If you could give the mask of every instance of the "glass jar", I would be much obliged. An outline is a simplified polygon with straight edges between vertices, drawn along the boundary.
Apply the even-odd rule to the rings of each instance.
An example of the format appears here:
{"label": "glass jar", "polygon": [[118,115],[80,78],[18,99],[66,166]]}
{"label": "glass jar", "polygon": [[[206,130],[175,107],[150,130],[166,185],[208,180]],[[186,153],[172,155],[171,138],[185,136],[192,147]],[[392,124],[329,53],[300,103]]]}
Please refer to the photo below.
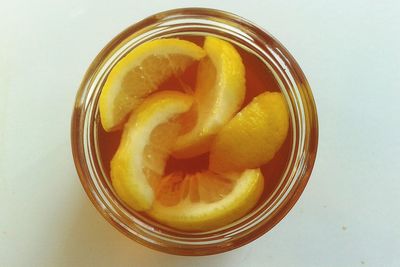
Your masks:
{"label": "glass jar", "polygon": [[[71,138],[74,161],[82,184],[91,201],[108,222],[128,237],[148,247],[167,253],[183,255],[204,255],[220,253],[236,248],[248,243],[266,233],[284,217],[297,201],[306,185],[312,170],[316,155],[318,139],[318,126],[316,108],[310,88],[302,71],[295,60],[283,46],[267,32],[242,18],[223,11],[199,8],[185,8],[158,13],[131,26],[117,36],[101,51],[87,70],[76,97],[71,128]],[[99,122],[98,100],[103,85],[108,74],[112,68],[122,57],[139,44],[154,39],[186,35],[214,35],[246,48],[258,56],[273,74],[288,103],[293,141],[290,157],[285,171],[277,188],[262,204],[242,218],[222,228],[206,232],[191,233],[178,231],[151,221],[139,213],[130,209],[118,199],[111,185],[110,180],[101,163],[97,141],[97,133],[96,128]]]}

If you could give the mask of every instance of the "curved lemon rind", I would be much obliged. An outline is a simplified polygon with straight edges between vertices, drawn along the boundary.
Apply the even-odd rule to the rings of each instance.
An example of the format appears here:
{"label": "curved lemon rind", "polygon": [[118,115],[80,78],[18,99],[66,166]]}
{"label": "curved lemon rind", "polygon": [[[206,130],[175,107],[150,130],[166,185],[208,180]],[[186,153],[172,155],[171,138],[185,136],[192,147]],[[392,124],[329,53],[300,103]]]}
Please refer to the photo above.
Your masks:
{"label": "curved lemon rind", "polygon": [[194,99],[190,96],[176,91],[162,91],[148,97],[131,115],[125,126],[120,145],[114,157],[111,162],[111,175],[113,187],[120,198],[132,208],[139,211],[146,210],[150,208],[154,200],[154,193],[143,171],[143,153],[146,145],[149,142],[152,131],[159,125],[165,123],[179,115],[189,110]]}
{"label": "curved lemon rind", "polygon": [[[114,106],[113,102],[119,92],[122,81],[127,73],[134,68],[140,65],[143,60],[150,56],[165,55],[177,54],[190,57],[195,61],[199,60],[205,56],[205,52],[202,48],[191,42],[174,38],[168,39],[159,39],[150,41],[137,46],[117,63],[110,72],[104,85],[99,100],[99,104],[100,116],[103,127],[107,132],[114,130],[122,121],[115,121],[112,115]],[[139,99],[147,95],[138,96]],[[131,109],[135,108],[134,103]]]}
{"label": "curved lemon rind", "polygon": [[210,151],[209,165],[210,169],[216,172],[239,171],[250,168],[257,168],[267,163],[273,158],[285,141],[289,130],[289,113],[283,94],[278,92],[264,92],[256,97],[233,118],[222,128],[215,138]]}
{"label": "curved lemon rind", "polygon": [[[204,49],[216,70],[216,80],[213,88],[208,88],[209,85],[204,86],[203,82],[197,82],[195,94],[195,99],[199,100],[199,96],[207,94],[211,91],[215,91],[215,102],[211,103],[199,103],[198,108],[204,110],[211,115],[206,118],[201,116],[202,112],[200,109],[198,120],[196,124],[192,130],[178,138],[173,150],[173,156],[177,158],[186,158],[196,156],[209,151],[211,143],[215,134],[231,119],[240,108],[244,100],[245,94],[245,69],[241,57],[235,48],[229,43],[214,37],[207,36],[204,45]],[[199,68],[203,65],[200,63]]]}
{"label": "curved lemon rind", "polygon": [[168,207],[161,204],[155,200],[152,208],[147,212],[149,216],[158,221],[174,228],[186,231],[205,231],[224,226],[240,218],[250,211],[257,203],[264,189],[264,179],[260,169],[251,169],[243,172],[237,180],[233,190],[222,199],[216,202],[210,203],[197,202],[193,203],[186,199],[177,205]]}

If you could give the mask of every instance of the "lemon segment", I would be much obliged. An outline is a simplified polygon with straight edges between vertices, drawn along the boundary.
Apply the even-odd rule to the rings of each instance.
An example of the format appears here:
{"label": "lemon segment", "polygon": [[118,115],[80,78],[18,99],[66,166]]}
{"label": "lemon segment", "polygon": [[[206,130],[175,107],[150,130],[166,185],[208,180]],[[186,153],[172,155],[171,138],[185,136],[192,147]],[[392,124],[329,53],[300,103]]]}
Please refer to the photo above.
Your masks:
{"label": "lemon segment", "polygon": [[156,90],[161,83],[173,75],[179,76],[190,65],[195,61],[199,60],[205,56],[205,52],[202,48],[191,42],[183,40],[170,38],[172,39],[161,39],[149,41],[138,46],[131,51],[116,64],[110,72],[102,89],[99,101],[100,118],[104,129],[108,132],[119,128],[131,111],[141,103],[145,97]]}
{"label": "lemon segment", "polygon": [[111,162],[111,176],[113,187],[120,198],[132,208],[139,211],[149,209],[154,201],[154,192],[153,187],[164,173],[166,161],[170,153],[171,147],[180,129],[180,125],[174,121],[178,116],[188,111],[192,104],[193,100],[191,96],[179,92],[171,91],[162,91],[148,97],[131,115],[125,126],[119,147]]}
{"label": "lemon segment", "polygon": [[196,83],[195,94],[195,106],[197,114],[197,118],[196,123],[192,129],[179,137],[174,147],[173,156],[177,158],[186,158],[199,155],[208,151],[213,137],[235,114],[240,108],[243,102],[245,95],[245,69],[240,56],[236,49],[229,43],[223,40],[213,37],[206,37],[204,45],[204,49],[208,55],[199,64]]}
{"label": "lemon segment", "polygon": [[161,202],[156,200],[151,209],[146,213],[151,217],[160,222],[177,229],[188,231],[205,231],[218,228],[226,225],[238,219],[246,214],[255,206],[263,191],[264,187],[264,177],[259,169],[247,170],[242,173],[229,175],[233,183],[232,191],[218,200],[213,202],[203,201],[200,195],[196,197],[190,197],[191,193],[187,193],[187,197],[180,201],[175,201],[173,205],[166,205]]}
{"label": "lemon segment", "polygon": [[228,123],[221,130],[216,137],[210,151],[210,169],[217,172],[236,171],[244,170],[250,168],[257,168],[271,160],[282,145],[287,137],[289,126],[289,114],[285,99],[281,93],[273,92],[265,92],[256,97],[245,107]]}

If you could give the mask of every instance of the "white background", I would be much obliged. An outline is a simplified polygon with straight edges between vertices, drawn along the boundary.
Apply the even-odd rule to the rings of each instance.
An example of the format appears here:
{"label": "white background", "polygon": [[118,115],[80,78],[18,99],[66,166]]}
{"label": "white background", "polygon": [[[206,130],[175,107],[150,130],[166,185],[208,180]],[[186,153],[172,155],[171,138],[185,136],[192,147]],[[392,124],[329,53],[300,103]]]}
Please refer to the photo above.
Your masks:
{"label": "white background", "polygon": [[[77,1],[3,1],[0,5],[0,266],[272,266],[400,266],[400,74],[400,1],[305,1],[212,1]],[[110,39],[129,25],[158,11],[185,6],[207,6],[234,12],[262,26],[280,40],[296,58],[309,80],[318,108],[320,127],[320,140],[317,161],[310,181],[300,200],[286,218],[267,234],[250,244],[231,252],[208,257],[188,257],[172,256],[147,249],[123,236],[104,220],[91,204],[80,185],[72,159],[70,145],[70,120],[75,94],[85,71],[94,57]]]}

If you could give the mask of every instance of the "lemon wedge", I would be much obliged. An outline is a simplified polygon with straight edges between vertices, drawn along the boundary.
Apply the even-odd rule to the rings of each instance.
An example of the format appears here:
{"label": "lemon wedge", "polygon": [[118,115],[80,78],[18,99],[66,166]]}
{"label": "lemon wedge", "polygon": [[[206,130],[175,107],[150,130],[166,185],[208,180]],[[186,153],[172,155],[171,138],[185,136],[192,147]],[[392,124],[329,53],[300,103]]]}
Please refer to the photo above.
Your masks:
{"label": "lemon wedge", "polygon": [[99,101],[99,108],[101,121],[104,129],[108,132],[118,128],[125,120],[130,112],[142,102],[145,97],[156,90],[161,83],[173,75],[179,75],[190,65],[195,61],[199,60],[206,55],[202,48],[189,41],[170,38],[172,39],[160,39],[147,42],[138,46],[131,51],[116,64],[111,71],[108,76],[102,90]]}
{"label": "lemon wedge", "polygon": [[264,187],[264,177],[259,169],[247,170],[241,173],[234,173],[222,175],[207,171],[194,174],[185,175],[182,173],[174,173],[162,178],[157,188],[156,199],[152,207],[147,213],[151,217],[160,222],[177,229],[188,231],[205,231],[218,228],[228,224],[243,216],[247,213],[255,206],[263,191]]}
{"label": "lemon wedge", "polygon": [[289,114],[285,99],[281,93],[273,92],[265,92],[256,97],[228,123],[222,129],[216,137],[210,151],[210,169],[217,172],[236,171],[244,170],[250,168],[257,168],[271,160],[282,145],[287,137],[289,125]]}
{"label": "lemon wedge", "polygon": [[111,178],[113,187],[120,198],[131,207],[138,211],[150,209],[154,199],[154,186],[163,175],[166,161],[170,153],[171,147],[179,132],[180,124],[175,121],[178,116],[188,111],[192,104],[193,100],[191,96],[175,91],[161,91],[148,97],[131,115],[125,126],[119,147],[111,162]]}
{"label": "lemon wedge", "polygon": [[173,156],[177,158],[186,158],[196,156],[209,150],[212,139],[215,135],[235,114],[240,108],[243,102],[245,94],[245,70],[240,56],[236,49],[229,43],[223,40],[210,36],[205,39],[204,48],[208,56],[199,63],[197,75],[196,86],[194,95],[195,99],[194,112],[196,112],[196,122],[192,129],[180,135],[175,144],[173,151]]}

